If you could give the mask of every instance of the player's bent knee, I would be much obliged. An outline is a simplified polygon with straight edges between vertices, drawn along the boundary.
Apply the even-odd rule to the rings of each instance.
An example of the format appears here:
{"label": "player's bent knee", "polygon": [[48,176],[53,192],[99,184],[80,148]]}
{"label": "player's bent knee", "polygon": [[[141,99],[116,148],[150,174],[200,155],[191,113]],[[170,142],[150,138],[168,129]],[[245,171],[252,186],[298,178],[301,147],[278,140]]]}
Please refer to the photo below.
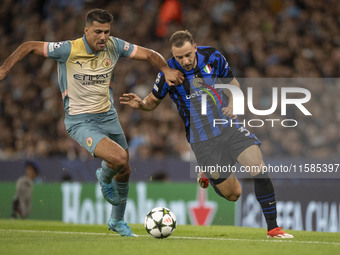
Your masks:
{"label": "player's bent knee", "polygon": [[125,152],[118,155],[114,155],[108,159],[107,164],[108,167],[116,170],[120,172],[120,170],[122,170],[127,167],[128,161],[128,157],[126,152]]}
{"label": "player's bent knee", "polygon": [[222,194],[226,200],[227,199],[229,201],[236,202],[238,200],[242,193],[242,191],[237,189],[238,190],[234,190],[231,192],[225,193],[227,192],[222,192]]}
{"label": "player's bent knee", "polygon": [[242,190],[240,189],[238,190],[234,190],[232,194],[226,199],[233,202],[239,201],[238,200],[242,193]]}
{"label": "player's bent knee", "polygon": [[228,201],[234,202],[238,201],[239,197],[239,196],[232,194],[232,195],[225,197]]}

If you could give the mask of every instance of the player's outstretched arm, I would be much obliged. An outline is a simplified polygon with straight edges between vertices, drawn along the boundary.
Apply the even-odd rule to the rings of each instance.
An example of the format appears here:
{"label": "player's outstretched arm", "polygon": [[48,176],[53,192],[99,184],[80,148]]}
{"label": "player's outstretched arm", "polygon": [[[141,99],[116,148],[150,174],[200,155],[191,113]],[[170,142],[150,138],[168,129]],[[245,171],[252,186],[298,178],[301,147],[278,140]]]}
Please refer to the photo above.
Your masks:
{"label": "player's outstretched arm", "polygon": [[8,57],[0,68],[0,80],[3,80],[8,73],[15,64],[23,58],[30,53],[35,53],[33,54],[44,56],[44,42],[30,41],[22,44]]}
{"label": "player's outstretched arm", "polygon": [[164,74],[166,81],[170,86],[182,84],[184,80],[184,76],[183,73],[178,70],[170,68],[167,63],[163,56],[157,52],[153,50],[149,49],[139,46],[136,47],[138,47],[136,53],[133,58],[134,59],[143,60],[147,60],[162,71]]}
{"label": "player's outstretched arm", "polygon": [[153,110],[160,104],[161,100],[156,98],[151,92],[147,97],[146,96],[143,100],[135,94],[133,93],[124,93],[123,96],[120,97],[120,103],[123,104],[128,105],[133,108],[135,109],[139,109],[145,111],[151,111]]}

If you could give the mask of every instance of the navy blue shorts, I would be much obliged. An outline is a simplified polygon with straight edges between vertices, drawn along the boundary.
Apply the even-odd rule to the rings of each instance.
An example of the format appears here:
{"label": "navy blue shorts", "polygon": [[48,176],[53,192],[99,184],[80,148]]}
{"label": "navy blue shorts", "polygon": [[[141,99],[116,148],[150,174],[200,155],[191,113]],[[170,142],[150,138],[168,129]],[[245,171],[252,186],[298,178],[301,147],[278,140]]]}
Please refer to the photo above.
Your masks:
{"label": "navy blue shorts", "polygon": [[[191,147],[195,155],[197,162],[199,166],[203,167],[203,171],[207,178],[216,185],[224,181],[232,172],[224,170],[228,169],[232,166],[234,166],[237,161],[238,156],[247,148],[253,145],[260,145],[261,143],[259,139],[253,134],[244,127],[237,128],[235,125],[233,127],[227,126],[221,134],[208,140],[191,144]],[[212,166],[215,167],[220,166],[223,171],[218,171],[210,172],[205,170]],[[218,170],[217,168],[214,169]]]}

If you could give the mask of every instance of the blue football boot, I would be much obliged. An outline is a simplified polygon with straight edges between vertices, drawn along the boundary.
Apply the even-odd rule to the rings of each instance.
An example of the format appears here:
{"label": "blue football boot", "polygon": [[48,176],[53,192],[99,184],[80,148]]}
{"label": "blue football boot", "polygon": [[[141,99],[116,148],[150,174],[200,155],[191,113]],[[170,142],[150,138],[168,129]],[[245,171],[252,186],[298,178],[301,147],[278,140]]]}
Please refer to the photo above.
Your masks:
{"label": "blue football boot", "polygon": [[127,224],[124,220],[120,220],[116,221],[111,218],[110,218],[108,222],[108,225],[109,229],[120,234],[121,236],[132,237],[138,237],[138,235],[134,234]]}
{"label": "blue football boot", "polygon": [[103,196],[109,203],[113,205],[117,205],[120,203],[120,199],[119,194],[117,190],[116,184],[115,182],[109,183],[105,183],[101,181],[100,177],[102,169],[100,167],[96,172],[96,176],[100,185]]}

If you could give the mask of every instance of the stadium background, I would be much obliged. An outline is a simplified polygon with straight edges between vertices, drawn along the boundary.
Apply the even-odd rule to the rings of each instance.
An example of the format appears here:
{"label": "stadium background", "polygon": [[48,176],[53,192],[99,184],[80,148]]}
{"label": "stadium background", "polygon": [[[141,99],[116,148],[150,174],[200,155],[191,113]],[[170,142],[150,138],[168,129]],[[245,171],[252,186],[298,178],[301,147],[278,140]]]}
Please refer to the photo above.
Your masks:
{"label": "stadium background", "polygon": [[[23,42],[28,40],[59,41],[78,38],[83,35],[83,22],[86,11],[95,7],[107,9],[115,16],[111,34],[127,41],[156,50],[167,58],[171,56],[168,47],[168,37],[176,30],[185,28],[192,32],[198,45],[210,45],[219,49],[226,57],[236,77],[245,78],[296,78],[337,78],[340,73],[340,40],[339,29],[340,3],[336,1],[299,0],[293,1],[268,0],[262,1],[131,1],[41,1],[27,0],[17,1],[5,0],[0,2],[0,58],[1,62]],[[42,218],[44,209],[51,208],[51,203],[46,205],[37,197],[39,193],[47,197],[54,193],[62,201],[62,183],[55,186],[51,183],[68,181],[75,191],[78,186],[72,182],[90,183],[89,196],[95,198],[95,170],[99,162],[67,136],[63,122],[63,106],[57,82],[56,65],[54,61],[31,55],[17,64],[5,80],[0,83],[0,187],[2,196],[7,198],[1,200],[1,217],[8,218],[11,196],[14,191],[14,182],[23,172],[24,161],[34,159],[40,165],[41,183],[35,186],[35,203],[31,217]],[[115,105],[128,140],[133,171],[132,176],[136,190],[140,182],[151,187],[156,180],[165,181],[174,189],[182,182],[189,182],[187,192],[193,195],[188,200],[198,200],[199,193],[187,170],[190,157],[190,148],[186,141],[182,122],[179,118],[173,104],[167,99],[152,113],[134,111],[117,103],[119,95],[125,92],[133,92],[143,97],[150,93],[157,71],[152,66],[135,61],[121,60],[115,70]],[[283,133],[282,130],[264,127],[255,131],[263,143],[262,148],[265,160],[277,163],[293,159],[299,162],[308,162],[313,159],[339,163],[340,139],[338,126],[340,119],[340,86],[336,84],[312,89],[312,94],[318,103],[313,106],[313,117],[299,126]],[[327,231],[340,231],[340,205],[339,192],[339,179],[327,180],[303,180],[295,179],[274,180],[282,209],[279,218],[287,228]],[[257,227],[261,226],[260,212],[253,201],[251,182],[243,181],[244,193],[240,202],[226,210],[237,210],[228,216],[222,212],[215,217],[235,217],[232,222],[223,222],[214,219],[214,224],[237,224]],[[266,102],[266,91],[256,91],[260,102]],[[167,192],[158,192],[166,196],[153,199],[162,199],[168,203],[172,198],[167,196]],[[90,222],[91,215],[90,210],[84,213],[84,222]],[[208,199],[222,202],[212,192]],[[161,4],[172,2],[171,11]],[[311,228],[307,227],[307,217],[312,222]],[[249,219],[250,212],[256,212],[255,217]],[[196,223],[190,219],[182,223]],[[59,216],[54,216],[62,220],[62,210]],[[137,194],[133,199],[138,200]]]}

